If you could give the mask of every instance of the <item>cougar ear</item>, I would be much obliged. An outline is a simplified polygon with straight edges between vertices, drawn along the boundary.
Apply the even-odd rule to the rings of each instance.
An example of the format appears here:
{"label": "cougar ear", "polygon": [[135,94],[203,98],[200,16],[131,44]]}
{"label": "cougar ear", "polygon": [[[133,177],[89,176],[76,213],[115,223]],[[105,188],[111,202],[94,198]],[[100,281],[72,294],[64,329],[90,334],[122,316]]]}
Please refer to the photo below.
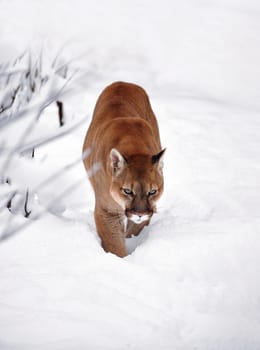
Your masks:
{"label": "cougar ear", "polygon": [[117,175],[121,173],[126,164],[126,160],[124,158],[117,149],[113,148],[110,152],[110,154],[111,166],[113,175]]}
{"label": "cougar ear", "polygon": [[159,171],[162,172],[163,166],[163,156],[166,150],[166,148],[164,149],[160,152],[157,154],[152,156],[152,164],[157,164],[158,168]]}

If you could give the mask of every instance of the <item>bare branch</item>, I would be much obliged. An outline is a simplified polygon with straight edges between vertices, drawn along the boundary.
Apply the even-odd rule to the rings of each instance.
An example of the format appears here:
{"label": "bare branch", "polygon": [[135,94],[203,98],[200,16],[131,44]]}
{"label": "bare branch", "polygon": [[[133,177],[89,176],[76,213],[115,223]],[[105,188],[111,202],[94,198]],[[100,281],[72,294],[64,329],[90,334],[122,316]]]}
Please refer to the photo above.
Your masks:
{"label": "bare branch", "polygon": [[21,88],[21,85],[18,85],[16,89],[13,92],[12,97],[11,95],[11,100],[9,104],[5,106],[3,105],[1,105],[0,110],[0,114],[4,112],[12,107],[14,103],[18,92]]}
{"label": "bare branch", "polygon": [[29,212],[28,207],[29,193],[29,189],[27,189],[25,197],[24,208],[24,214],[25,218],[28,218],[30,216],[31,212],[31,209]]}
{"label": "bare branch", "polygon": [[63,126],[65,122],[64,121],[63,103],[60,101],[56,101],[57,107],[58,107],[59,123],[60,127],[62,127]]}
{"label": "bare branch", "polygon": [[16,196],[17,192],[15,191],[11,193],[10,197],[7,202],[6,205],[7,209],[10,211],[11,211],[12,203],[13,198]]}

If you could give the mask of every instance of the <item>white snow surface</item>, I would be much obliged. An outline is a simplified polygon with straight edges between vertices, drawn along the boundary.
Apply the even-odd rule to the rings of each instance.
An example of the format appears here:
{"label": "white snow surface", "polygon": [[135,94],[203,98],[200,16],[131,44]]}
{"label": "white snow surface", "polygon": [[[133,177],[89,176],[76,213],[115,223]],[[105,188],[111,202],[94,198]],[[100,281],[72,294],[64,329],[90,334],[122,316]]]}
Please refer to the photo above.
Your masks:
{"label": "white snow surface", "polygon": [[[0,153],[0,170],[12,173],[12,186],[19,191],[31,186],[37,190],[31,205],[37,212],[47,208],[42,216],[26,219],[19,212],[11,214],[6,208],[0,210],[0,233],[15,224],[25,225],[17,234],[0,244],[0,350],[115,350],[192,350],[260,350],[260,139],[260,4],[258,0],[237,0],[129,1],[50,0],[40,1],[0,0],[0,63],[11,62],[27,48],[35,55],[42,51],[45,62],[54,58],[57,53],[78,72],[71,89],[63,98],[68,126],[84,118],[84,123],[66,136],[36,149],[33,161],[18,155],[13,156],[7,170],[3,169],[4,153]],[[148,93],[159,124],[163,146],[167,148],[165,159],[165,191],[151,224],[138,237],[126,240],[130,254],[124,260],[102,250],[93,219],[94,197],[80,158],[82,145],[96,99],[105,86],[116,80],[129,81],[143,86]],[[28,142],[57,131],[57,109],[54,104],[47,107]],[[19,123],[0,132],[0,145],[13,147],[29,115]],[[56,173],[60,175],[43,187],[39,185]],[[7,184],[0,187],[0,199],[9,188]],[[62,85],[60,78],[54,78],[55,85]],[[74,167],[60,171],[75,161]]]}

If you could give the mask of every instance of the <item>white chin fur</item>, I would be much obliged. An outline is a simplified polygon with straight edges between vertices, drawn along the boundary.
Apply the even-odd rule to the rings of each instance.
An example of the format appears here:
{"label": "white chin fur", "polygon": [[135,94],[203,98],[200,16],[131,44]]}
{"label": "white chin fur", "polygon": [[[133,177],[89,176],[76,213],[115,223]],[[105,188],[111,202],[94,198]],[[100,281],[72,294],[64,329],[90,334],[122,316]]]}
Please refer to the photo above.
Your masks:
{"label": "white chin fur", "polygon": [[144,215],[140,217],[140,216],[133,214],[133,216],[132,214],[130,218],[129,216],[129,220],[130,220],[136,224],[140,224],[144,222],[149,220],[149,216],[148,215]]}

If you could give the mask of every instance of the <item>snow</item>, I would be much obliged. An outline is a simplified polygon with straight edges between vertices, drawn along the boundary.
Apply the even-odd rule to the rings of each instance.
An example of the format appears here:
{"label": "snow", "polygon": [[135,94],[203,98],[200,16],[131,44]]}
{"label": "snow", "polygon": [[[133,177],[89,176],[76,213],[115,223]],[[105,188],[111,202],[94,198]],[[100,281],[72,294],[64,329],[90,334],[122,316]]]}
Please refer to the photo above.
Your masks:
{"label": "snow", "polygon": [[[3,71],[27,70],[28,52],[22,59],[14,61],[27,49],[34,61],[42,57],[41,75],[46,78],[33,94],[24,89],[19,95],[23,105],[12,107],[25,112],[19,120],[0,127],[0,180],[9,176],[12,184],[0,183],[0,233],[16,233],[0,244],[0,350],[128,349],[143,350],[197,349],[202,350],[260,350],[260,215],[260,136],[259,62],[260,58],[260,3],[254,0],[149,1],[100,1],[96,3],[80,0],[54,0],[36,1],[0,0],[0,6],[0,67],[0,101],[10,102],[9,86],[17,87],[16,74],[7,87],[3,82]],[[158,213],[140,236],[127,240],[129,255],[123,260],[102,250],[93,219],[94,197],[80,158],[83,140],[96,99],[105,86],[116,80],[132,81],[143,86],[150,96],[152,106],[158,119],[163,147],[167,147],[165,158],[165,192],[159,204]],[[5,206],[10,191],[18,193],[13,203],[22,201],[27,188],[31,189],[28,206],[33,211],[29,220],[23,217],[23,208],[19,207],[11,214]],[[66,120],[65,128],[59,128],[54,96],[61,90]],[[31,124],[42,106],[49,101],[50,105],[44,110],[36,124]],[[34,143],[38,143],[33,160],[26,155]],[[19,139],[24,150],[23,158],[17,151]],[[31,133],[22,138],[24,130],[32,125]],[[42,144],[50,135],[55,139],[51,142]],[[72,131],[58,138],[61,131]]]}

